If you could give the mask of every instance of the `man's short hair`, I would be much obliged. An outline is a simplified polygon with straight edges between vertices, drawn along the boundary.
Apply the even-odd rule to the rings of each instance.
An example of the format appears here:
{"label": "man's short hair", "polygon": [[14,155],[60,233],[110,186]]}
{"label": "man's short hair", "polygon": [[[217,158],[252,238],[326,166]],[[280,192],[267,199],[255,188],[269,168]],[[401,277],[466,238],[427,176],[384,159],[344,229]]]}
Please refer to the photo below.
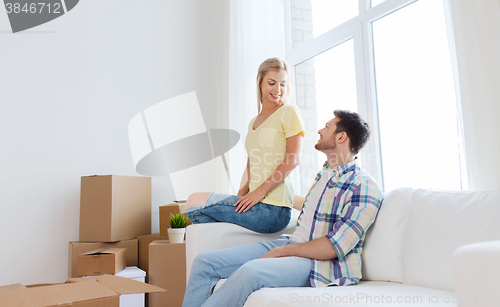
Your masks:
{"label": "man's short hair", "polygon": [[334,110],[334,116],[340,120],[336,124],[336,133],[345,132],[349,138],[350,142],[350,149],[352,154],[356,155],[365,145],[369,139],[370,135],[370,129],[369,124],[362,119],[357,113],[346,110]]}

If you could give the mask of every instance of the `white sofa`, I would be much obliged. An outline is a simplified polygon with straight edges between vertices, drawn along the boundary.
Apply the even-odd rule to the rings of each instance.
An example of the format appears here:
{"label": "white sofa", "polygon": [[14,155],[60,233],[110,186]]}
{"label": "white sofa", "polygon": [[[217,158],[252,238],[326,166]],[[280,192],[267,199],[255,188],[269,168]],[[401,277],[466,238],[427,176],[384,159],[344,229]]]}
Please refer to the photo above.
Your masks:
{"label": "white sofa", "polygon": [[[358,285],[343,287],[311,288],[263,288],[251,294],[245,303],[245,307],[282,306],[420,306],[500,307],[500,192],[433,191],[420,189],[400,188],[386,194],[375,223],[369,229],[362,254],[363,268],[363,278]],[[234,245],[278,238],[279,234],[258,234],[233,224],[217,223],[192,225],[187,228],[187,273],[189,277],[193,259],[201,252],[228,247]],[[283,233],[292,233],[298,213],[295,209],[292,220]]]}

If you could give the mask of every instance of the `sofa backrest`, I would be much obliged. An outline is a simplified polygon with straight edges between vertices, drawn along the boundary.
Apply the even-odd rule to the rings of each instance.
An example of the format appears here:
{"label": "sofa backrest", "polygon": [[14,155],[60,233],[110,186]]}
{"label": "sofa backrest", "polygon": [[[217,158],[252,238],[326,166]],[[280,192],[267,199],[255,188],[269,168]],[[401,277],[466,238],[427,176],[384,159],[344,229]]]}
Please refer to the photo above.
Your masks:
{"label": "sofa backrest", "polygon": [[402,256],[404,235],[409,209],[410,198],[413,188],[398,188],[384,195],[384,199],[381,206],[374,224],[368,230],[364,245],[362,252],[362,275],[363,280],[381,281],[402,282],[403,278],[403,267]]}
{"label": "sofa backrest", "polygon": [[454,251],[461,246],[470,243],[494,240],[500,240],[500,191],[490,192],[448,191],[437,191],[417,189],[411,194],[408,219],[404,236],[403,257],[403,283],[429,287],[451,291],[455,291],[452,257]]}

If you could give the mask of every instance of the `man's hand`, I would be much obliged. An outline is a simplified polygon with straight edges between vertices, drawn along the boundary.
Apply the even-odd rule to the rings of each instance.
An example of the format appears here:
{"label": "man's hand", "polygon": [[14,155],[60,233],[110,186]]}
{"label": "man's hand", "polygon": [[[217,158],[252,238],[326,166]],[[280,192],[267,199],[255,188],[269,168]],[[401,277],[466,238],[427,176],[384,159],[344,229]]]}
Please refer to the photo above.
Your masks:
{"label": "man's hand", "polygon": [[280,247],[276,247],[272,249],[260,258],[268,258],[289,257],[293,256],[307,258],[317,260],[329,260],[337,257],[335,250],[333,246],[327,237],[321,237],[308,242],[296,244],[292,244]]}
{"label": "man's hand", "polygon": [[291,255],[288,254],[288,247],[290,246],[282,246],[280,247],[276,247],[272,249],[262,256],[259,258],[275,258],[291,256]]}
{"label": "man's hand", "polygon": [[237,201],[235,202],[234,206],[236,206],[235,212],[239,213],[246,212],[261,200],[264,198],[265,194],[262,193],[257,189],[243,196]]}

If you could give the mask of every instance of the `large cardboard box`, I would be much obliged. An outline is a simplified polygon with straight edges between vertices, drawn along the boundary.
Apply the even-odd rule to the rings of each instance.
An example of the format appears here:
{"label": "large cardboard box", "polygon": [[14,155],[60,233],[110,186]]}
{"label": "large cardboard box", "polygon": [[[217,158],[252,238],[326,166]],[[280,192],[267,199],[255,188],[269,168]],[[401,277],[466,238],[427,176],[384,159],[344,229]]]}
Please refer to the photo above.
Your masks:
{"label": "large cardboard box", "polygon": [[68,278],[73,278],[77,277],[77,261],[78,255],[82,254],[89,251],[100,249],[108,247],[119,248],[126,248],[126,263],[127,267],[134,266],[138,266],[138,242],[137,238],[132,240],[128,240],[116,242],[107,243],[99,242],[69,242],[69,246],[68,273]]}
{"label": "large cardboard box", "polygon": [[149,283],[167,290],[166,292],[149,294],[149,307],[181,307],[183,302],[184,295],[186,287],[186,248],[185,243],[170,244],[166,239],[159,241],[153,241],[149,246]]}
{"label": "large cardboard box", "polygon": [[[159,207],[160,225],[160,236],[168,239],[168,228],[170,228],[170,214],[181,213],[185,213],[185,203],[174,203],[165,205]],[[189,220],[187,225],[193,224]]]}
{"label": "large cardboard box", "polygon": [[138,267],[146,272],[146,282],[149,282],[149,244],[154,241],[157,240],[167,240],[167,238],[162,236],[158,233],[155,234],[153,234],[141,236],[137,237],[139,248]]}
{"label": "large cardboard box", "polygon": [[125,253],[126,249],[122,248],[104,248],[84,253],[78,256],[77,263],[77,276],[88,276],[109,274],[113,275],[123,270],[126,266],[126,260]]}
{"label": "large cardboard box", "polygon": [[106,176],[85,176],[81,178],[80,219],[80,223],[79,242],[110,242],[134,239],[138,236],[151,233],[151,177],[141,177],[108,175]]}
{"label": "large cardboard box", "polygon": [[86,307],[119,307],[119,296],[123,294],[160,292],[165,290],[164,289],[126,278],[110,275],[87,278],[70,279],[66,283],[43,285],[35,285],[24,287],[18,285],[12,288],[7,286],[5,290],[0,291],[0,301],[3,306],[46,307],[63,306]]}

